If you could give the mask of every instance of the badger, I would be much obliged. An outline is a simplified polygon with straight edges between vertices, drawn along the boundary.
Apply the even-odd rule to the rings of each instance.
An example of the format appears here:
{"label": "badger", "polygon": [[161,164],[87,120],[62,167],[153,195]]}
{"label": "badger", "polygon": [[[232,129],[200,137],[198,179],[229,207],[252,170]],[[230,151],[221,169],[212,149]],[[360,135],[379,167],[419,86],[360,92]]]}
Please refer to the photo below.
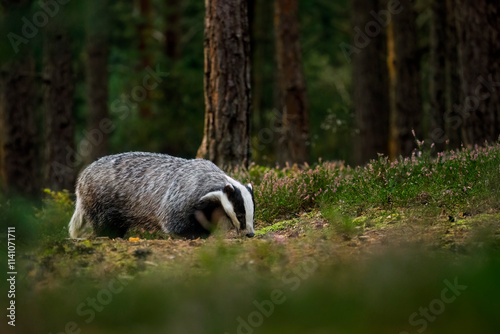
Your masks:
{"label": "badger", "polygon": [[245,186],[227,175],[212,162],[202,159],[185,159],[162,154],[139,152],[131,152],[106,156],[94,162],[82,171],[77,180],[75,211],[69,225],[70,238],[78,238],[89,224],[97,236],[119,237],[123,238],[130,227],[159,227],[166,233],[170,233],[189,238],[208,236],[214,228],[229,229],[234,226],[239,233],[252,238],[255,233],[253,223],[255,211],[255,203],[251,183]]}

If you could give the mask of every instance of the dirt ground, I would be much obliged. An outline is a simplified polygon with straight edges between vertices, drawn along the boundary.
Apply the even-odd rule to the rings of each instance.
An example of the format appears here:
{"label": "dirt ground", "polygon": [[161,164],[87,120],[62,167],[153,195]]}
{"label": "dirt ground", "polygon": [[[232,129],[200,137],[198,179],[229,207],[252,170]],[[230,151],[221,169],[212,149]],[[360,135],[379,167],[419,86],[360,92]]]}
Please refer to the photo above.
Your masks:
{"label": "dirt ground", "polygon": [[256,224],[257,236],[251,239],[237,237],[234,232],[224,236],[212,236],[206,239],[189,240],[166,236],[164,240],[149,240],[140,235],[131,235],[127,240],[119,239],[97,238],[74,240],[69,239],[45,244],[40,248],[22,256],[28,276],[36,288],[54,288],[62,283],[85,277],[100,281],[120,274],[133,276],[142,272],[168,271],[169,273],[182,272],[184,276],[187,270],[194,272],[206,270],[208,254],[228,248],[238,253],[238,262],[257,265],[271,255],[286,257],[286,264],[291,266],[302,257],[313,254],[317,258],[334,259],[338,261],[350,261],[371,255],[410,247],[434,250],[448,250],[458,254],[465,253],[472,248],[481,248],[488,239],[497,242],[500,237],[500,213],[492,212],[474,216],[461,215],[453,217],[409,210],[388,211],[375,210],[369,214],[354,219],[355,228],[347,233],[316,211],[304,213],[290,220],[282,221],[266,226]]}

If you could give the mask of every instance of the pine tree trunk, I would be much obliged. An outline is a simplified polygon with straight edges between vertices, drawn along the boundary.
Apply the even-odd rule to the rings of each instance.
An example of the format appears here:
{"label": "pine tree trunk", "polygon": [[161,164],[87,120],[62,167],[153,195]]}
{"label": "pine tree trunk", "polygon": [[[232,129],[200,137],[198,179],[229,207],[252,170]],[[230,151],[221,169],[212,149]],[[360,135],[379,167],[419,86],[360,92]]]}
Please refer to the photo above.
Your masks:
{"label": "pine tree trunk", "polygon": [[251,29],[251,49],[252,53],[251,57],[252,69],[251,77],[252,95],[252,127],[254,130],[254,137],[257,141],[254,150],[255,156],[253,156],[254,161],[274,163],[274,144],[277,140],[276,133],[278,129],[276,125],[277,117],[276,113],[272,113],[273,108],[275,108],[275,102],[274,98],[276,69],[275,58],[270,59],[269,55],[274,55],[273,1],[265,0],[252,0],[250,3],[250,12],[249,16]]}
{"label": "pine tree trunk", "polygon": [[[354,154],[355,163],[362,164],[371,159],[377,158],[377,153],[388,154],[389,128],[388,74],[386,59],[386,48],[385,35],[382,31],[378,36],[373,37],[368,44],[358,52],[353,54],[353,101],[357,128],[359,133],[356,139],[356,150]],[[364,31],[367,23],[375,19],[369,13],[373,11],[378,12],[382,6],[380,0],[356,0],[352,2],[353,26],[359,28]]]}
{"label": "pine tree trunk", "polygon": [[434,143],[438,151],[443,151],[445,147],[446,133],[445,114],[447,110],[446,105],[446,97],[447,87],[446,76],[447,50],[446,45],[447,33],[447,13],[446,2],[439,0],[433,0],[431,4],[431,10],[432,16],[431,20],[430,43],[430,81],[429,85],[431,125],[429,136]]}
{"label": "pine tree trunk", "polygon": [[280,164],[291,163],[304,163],[308,161],[310,145],[309,122],[309,105],[304,74],[302,64],[301,48],[299,34],[298,0],[275,0],[275,27],[278,80],[280,92],[280,104],[279,108],[282,114],[282,118],[277,155],[277,160]]}
{"label": "pine tree trunk", "polygon": [[388,146],[389,154],[388,152],[389,159],[393,160],[397,159],[399,152],[399,145],[396,115],[397,116],[395,93],[396,77],[395,58],[394,35],[393,23],[392,22],[387,25],[387,52],[388,88],[389,90],[387,96],[388,96],[389,118],[389,130],[388,134],[389,140]]}
{"label": "pine tree trunk", "polygon": [[206,109],[205,113],[204,138],[196,156],[208,159],[222,167],[248,166],[250,158],[250,142],[249,137],[250,115],[250,42],[248,16],[248,2],[244,0],[240,1],[222,0],[206,0],[204,56],[205,60],[205,76],[204,80]]}
{"label": "pine tree trunk", "polygon": [[446,84],[447,88],[446,103],[445,128],[446,136],[448,142],[446,146],[450,149],[459,148],[462,142],[461,131],[461,124],[460,117],[454,109],[454,106],[459,104],[461,100],[460,69],[458,55],[458,41],[455,12],[456,0],[446,0],[446,9],[447,13],[446,28],[446,77],[447,81]]}
{"label": "pine tree trunk", "polygon": [[464,99],[459,110],[463,119],[463,138],[466,145],[482,144],[486,140],[490,142],[497,140],[500,133],[500,11],[497,1],[489,0],[468,1],[462,0],[456,0],[457,27],[459,44],[459,52],[462,74],[462,88]]}
{"label": "pine tree trunk", "polygon": [[40,169],[36,162],[38,157],[37,152],[34,97],[34,83],[35,63],[30,51],[23,50],[24,54],[4,67],[3,79],[1,83],[0,112],[0,132],[2,136],[0,151],[0,169],[2,182],[1,186],[6,193],[12,194],[35,195],[40,191]]}
{"label": "pine tree trunk", "polygon": [[[151,11],[152,13],[152,5],[151,0],[137,0],[138,11],[140,16],[139,19],[139,23],[137,27],[139,41],[138,48],[141,61],[140,63],[139,72],[151,66],[152,62],[149,46],[149,41],[153,30],[151,26],[152,18]],[[150,90],[146,90],[145,99],[139,103],[139,114],[141,117],[146,119],[152,117],[152,112],[150,104],[150,96],[151,98]]]}
{"label": "pine tree trunk", "polygon": [[274,78],[274,60],[269,59],[269,54],[274,54],[273,23],[273,3],[265,0],[255,0],[251,1],[252,8],[250,17],[252,52],[252,97],[253,117],[256,121],[255,124],[260,128],[264,126],[265,114],[265,109],[269,110],[273,108],[273,94],[272,90]]}
{"label": "pine tree trunk", "polygon": [[396,81],[393,86],[395,90],[396,116],[397,132],[399,155],[408,156],[416,147],[415,139],[413,135],[413,130],[420,141],[425,138],[421,132],[422,110],[422,105],[420,91],[420,60],[417,42],[417,36],[415,22],[415,14],[412,7],[413,3],[409,0],[401,0],[401,4],[403,9],[399,14],[393,16],[394,51],[395,59]]}
{"label": "pine tree trunk", "polygon": [[107,24],[108,14],[107,1],[101,1],[93,5],[95,6],[91,11],[90,19],[94,21],[89,23],[87,29],[88,34],[86,47],[87,57],[86,72],[88,121],[86,135],[83,142],[88,145],[82,145],[82,150],[81,154],[86,165],[107,154],[108,150],[108,142],[110,130],[110,124],[108,102],[108,80],[109,76],[108,67],[109,45],[107,34]]}
{"label": "pine tree trunk", "polygon": [[441,1],[435,0],[431,3],[432,17],[431,25],[430,58],[430,86],[431,118],[430,139],[435,145],[437,151],[442,151],[446,149],[451,149],[459,147],[461,143],[460,131],[461,125],[460,115],[454,109],[454,105],[459,105],[460,95],[460,79],[459,74],[456,25],[454,11],[455,5],[454,0]]}
{"label": "pine tree trunk", "polygon": [[170,0],[166,2],[166,15],[165,22],[166,26],[165,31],[165,53],[170,60],[176,61],[180,59],[181,55],[180,45],[181,41],[181,24],[182,2],[179,0]]}
{"label": "pine tree trunk", "polygon": [[69,39],[64,30],[55,26],[46,32],[44,47],[44,80],[46,87],[44,102],[45,106],[47,139],[45,181],[46,186],[54,190],[60,190],[64,189],[73,190],[77,164],[81,162],[75,150],[74,139],[73,97],[74,93],[74,78],[72,66],[72,58]]}

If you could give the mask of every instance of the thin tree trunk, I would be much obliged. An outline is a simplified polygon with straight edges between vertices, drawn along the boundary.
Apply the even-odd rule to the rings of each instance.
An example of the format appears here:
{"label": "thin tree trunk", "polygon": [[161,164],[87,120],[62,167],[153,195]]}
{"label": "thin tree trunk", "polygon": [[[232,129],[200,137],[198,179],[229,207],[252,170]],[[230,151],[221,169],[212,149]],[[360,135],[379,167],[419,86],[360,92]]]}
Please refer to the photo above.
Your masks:
{"label": "thin tree trunk", "polygon": [[280,132],[277,155],[277,160],[280,164],[289,163],[304,163],[308,161],[310,145],[309,122],[309,105],[304,74],[302,64],[301,48],[299,34],[298,0],[275,0],[275,25],[276,49],[280,95],[280,109],[282,113],[282,122]]}
{"label": "thin tree trunk", "polygon": [[[41,169],[37,164],[38,154],[35,98],[36,100],[35,81],[35,63],[30,45],[23,43],[3,51],[4,63],[0,68],[0,188],[6,195],[37,195],[40,190],[41,182]],[[14,2],[2,1],[4,11],[3,16],[5,27],[12,25],[12,21],[17,22],[18,18],[28,13],[31,5],[31,0],[21,0]]]}
{"label": "thin tree trunk", "polygon": [[[388,154],[389,130],[388,72],[386,61],[387,50],[385,39],[385,35],[382,30],[379,34],[371,39],[368,45],[362,48],[354,43],[355,47],[360,48],[359,52],[353,54],[353,101],[357,128],[359,132],[356,141],[356,149],[354,153],[355,163],[361,164],[377,157],[377,153]],[[356,0],[352,2],[353,20],[353,26],[364,31],[367,23],[375,19],[369,14],[372,11],[377,12],[383,7],[379,0]]]}
{"label": "thin tree trunk", "polygon": [[265,0],[252,0],[251,28],[252,58],[252,104],[255,123],[259,128],[263,126],[266,118],[264,112],[273,108],[274,105],[272,87],[273,89],[275,60],[269,59],[269,55],[274,53],[274,40],[272,36],[273,26],[273,3]]}
{"label": "thin tree trunk", "polygon": [[[151,0],[137,0],[140,17],[139,18],[140,22],[137,28],[138,30],[139,43],[138,47],[141,61],[139,71],[143,70],[151,66],[152,62],[149,46],[149,40],[152,33],[151,20],[152,22],[151,15],[152,7]],[[150,90],[146,90],[145,99],[139,103],[139,113],[142,118],[150,118],[152,115],[152,111],[150,105]]]}
{"label": "thin tree trunk", "polygon": [[431,22],[430,45],[430,80],[429,87],[430,97],[431,117],[430,138],[435,143],[437,151],[442,151],[445,147],[446,133],[445,114],[447,110],[446,106],[447,78],[446,72],[447,54],[447,34],[447,11],[446,2],[439,0],[433,0],[431,4],[431,9],[432,15]]}
{"label": "thin tree trunk", "polygon": [[107,154],[108,150],[109,128],[108,87],[108,80],[109,76],[108,67],[109,43],[107,33],[108,8],[107,1],[102,1],[95,4],[90,14],[90,19],[94,21],[89,24],[87,29],[88,33],[86,49],[87,55],[87,62],[86,66],[87,74],[87,93],[88,119],[86,135],[84,140],[88,147],[81,152],[86,164],[90,164],[97,159]]}
{"label": "thin tree trunk", "polygon": [[413,130],[420,141],[425,137],[421,134],[422,106],[420,91],[420,60],[417,42],[417,36],[415,22],[415,14],[412,7],[413,3],[409,0],[401,0],[401,4],[403,9],[399,14],[393,16],[393,27],[396,75],[394,89],[396,108],[396,121],[398,133],[398,141],[399,153],[404,156],[408,156],[416,147],[415,139],[413,135]]}
{"label": "thin tree trunk", "polygon": [[459,52],[462,74],[462,88],[464,99],[459,111],[463,118],[463,138],[466,145],[482,144],[486,140],[491,142],[497,140],[500,133],[500,22],[500,9],[497,1],[489,0],[481,0],[473,2],[462,0],[456,0],[457,27],[459,44]]}
{"label": "thin tree trunk", "polygon": [[52,27],[46,33],[44,47],[44,80],[46,84],[45,99],[46,124],[47,138],[45,181],[46,185],[54,190],[73,189],[76,172],[75,168],[79,160],[75,151],[74,136],[73,100],[74,90],[74,78],[72,66],[72,58],[69,39],[65,31],[59,27]]}
{"label": "thin tree trunk", "polygon": [[275,161],[274,157],[277,127],[276,126],[276,114],[271,112],[275,106],[274,96],[276,67],[275,58],[269,58],[269,55],[274,55],[273,17],[273,2],[266,0],[251,0],[250,5],[251,46],[252,53],[251,57],[252,69],[252,125],[255,135],[254,137],[257,141],[253,152],[257,155],[253,157],[254,161],[264,162],[266,160]]}
{"label": "thin tree trunk", "polygon": [[250,42],[248,16],[248,2],[244,0],[240,1],[222,0],[206,0],[205,33],[204,51],[205,63],[205,77],[204,81],[206,106],[203,141],[198,151],[197,157],[208,159],[223,167],[248,166],[250,158],[250,142],[249,137],[250,115]]}
{"label": "thin tree trunk", "polygon": [[37,152],[34,97],[34,81],[35,63],[30,51],[23,50],[24,54],[4,67],[4,79],[1,86],[0,109],[0,124],[2,137],[0,151],[0,168],[2,183],[2,187],[6,193],[17,193],[27,195],[35,195],[40,189],[39,167],[36,163],[37,159]]}
{"label": "thin tree trunk", "polygon": [[456,0],[446,0],[447,21],[446,32],[446,74],[447,84],[446,106],[445,125],[446,137],[448,141],[447,148],[452,149],[457,148],[462,144],[461,133],[461,124],[460,117],[454,109],[454,106],[459,104],[461,99],[460,70],[458,55],[458,41],[455,12]]}
{"label": "thin tree trunk", "polygon": [[388,139],[389,137],[388,150],[389,159],[394,160],[398,157],[399,151],[399,145],[397,123],[397,115],[395,93],[396,77],[395,58],[394,35],[393,23],[391,22],[387,28],[387,54],[388,86],[388,92],[389,124]]}
{"label": "thin tree trunk", "polygon": [[166,2],[166,13],[165,44],[165,53],[170,60],[176,61],[180,59],[181,55],[181,24],[182,2],[179,0],[170,0]]}

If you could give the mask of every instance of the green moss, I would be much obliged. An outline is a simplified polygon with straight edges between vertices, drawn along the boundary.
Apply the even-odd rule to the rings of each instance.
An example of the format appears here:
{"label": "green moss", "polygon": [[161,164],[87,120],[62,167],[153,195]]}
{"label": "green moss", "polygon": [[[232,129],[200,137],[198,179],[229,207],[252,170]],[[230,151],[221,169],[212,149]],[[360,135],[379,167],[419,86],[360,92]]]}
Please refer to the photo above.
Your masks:
{"label": "green moss", "polygon": [[264,227],[256,231],[255,235],[257,236],[261,236],[269,233],[282,231],[283,230],[296,226],[298,223],[297,219],[291,219],[293,220],[289,220],[281,221],[266,227]]}

